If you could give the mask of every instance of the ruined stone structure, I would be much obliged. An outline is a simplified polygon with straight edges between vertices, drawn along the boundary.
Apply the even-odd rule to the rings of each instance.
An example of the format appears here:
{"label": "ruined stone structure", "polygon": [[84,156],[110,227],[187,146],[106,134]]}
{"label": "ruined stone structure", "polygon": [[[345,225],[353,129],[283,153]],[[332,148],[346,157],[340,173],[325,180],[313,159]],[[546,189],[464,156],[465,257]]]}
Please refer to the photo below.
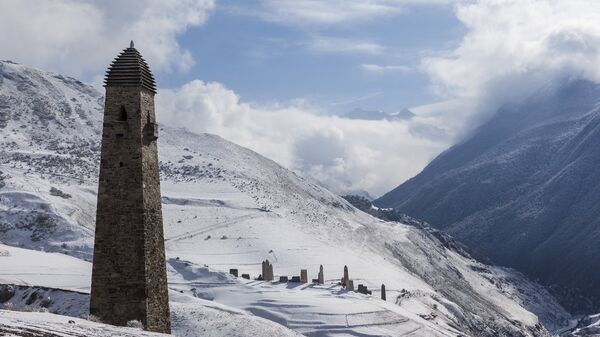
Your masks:
{"label": "ruined stone structure", "polygon": [[300,276],[301,283],[307,283],[308,281],[308,277],[307,270],[305,269],[301,269]]}
{"label": "ruined stone structure", "polygon": [[367,295],[367,294],[370,295],[372,294],[372,291],[368,290],[367,286],[362,285],[364,284],[359,284],[357,290],[360,293]]}
{"label": "ruined stone structure", "polygon": [[104,322],[116,325],[124,325],[131,320],[139,320],[147,330],[166,333],[170,333],[170,318],[166,271],[157,144],[158,130],[155,117],[154,98],[156,91],[154,78],[148,66],[132,43],[112,63],[105,77],[106,92],[97,208],[96,225],[90,308],[90,312]]}
{"label": "ruined stone structure", "polygon": [[342,286],[346,287],[347,286],[347,282],[349,279],[348,267],[346,266],[344,266],[344,271],[342,281],[341,280]]}
{"label": "ruined stone structure", "polygon": [[354,287],[353,279],[352,281],[351,279],[347,281],[346,288],[347,291],[353,291],[355,290]]}
{"label": "ruined stone structure", "polygon": [[324,276],[323,267],[321,264],[320,267],[318,275],[318,283],[320,284],[324,284]]}
{"label": "ruined stone structure", "polygon": [[262,262],[262,276],[263,280],[268,281],[273,281],[274,279],[273,270],[273,266],[269,261],[268,259]]}

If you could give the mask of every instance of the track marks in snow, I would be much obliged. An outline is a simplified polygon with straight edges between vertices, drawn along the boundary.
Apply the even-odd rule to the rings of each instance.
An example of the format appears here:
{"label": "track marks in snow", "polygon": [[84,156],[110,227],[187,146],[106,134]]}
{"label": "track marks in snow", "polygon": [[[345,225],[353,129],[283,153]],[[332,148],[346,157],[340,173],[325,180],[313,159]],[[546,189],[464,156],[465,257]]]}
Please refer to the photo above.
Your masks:
{"label": "track marks in snow", "polygon": [[228,227],[232,225],[238,224],[240,222],[250,220],[264,216],[264,213],[256,213],[254,214],[249,214],[236,217],[228,219],[210,226],[203,227],[200,229],[191,231],[165,239],[165,243],[168,244],[169,242],[178,241],[189,239],[196,237],[199,235],[205,234],[214,230]]}

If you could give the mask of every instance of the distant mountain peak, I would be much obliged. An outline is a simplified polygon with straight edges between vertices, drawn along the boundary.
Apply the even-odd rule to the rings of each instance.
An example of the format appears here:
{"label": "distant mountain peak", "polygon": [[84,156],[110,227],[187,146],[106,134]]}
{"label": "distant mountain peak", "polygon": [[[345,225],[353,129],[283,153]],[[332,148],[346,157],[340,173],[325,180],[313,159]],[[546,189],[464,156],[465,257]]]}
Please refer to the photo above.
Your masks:
{"label": "distant mountain peak", "polygon": [[348,119],[361,120],[386,120],[391,121],[402,120],[406,120],[412,118],[415,114],[407,108],[404,108],[399,111],[392,113],[388,113],[384,111],[380,110],[366,110],[361,108],[357,108],[341,116]]}

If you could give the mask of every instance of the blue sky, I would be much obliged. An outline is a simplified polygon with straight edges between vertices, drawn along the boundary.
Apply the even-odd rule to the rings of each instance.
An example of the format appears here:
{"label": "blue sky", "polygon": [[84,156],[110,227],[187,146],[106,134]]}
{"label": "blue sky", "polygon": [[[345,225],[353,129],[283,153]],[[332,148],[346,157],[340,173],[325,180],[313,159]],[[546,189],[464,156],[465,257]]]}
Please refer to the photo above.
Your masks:
{"label": "blue sky", "polygon": [[[178,38],[178,42],[194,56],[195,64],[187,73],[158,73],[158,80],[162,87],[175,87],[194,79],[219,82],[234,90],[244,100],[256,102],[283,102],[300,99],[319,106],[327,113],[344,113],[355,108],[393,112],[403,108],[426,104],[436,100],[427,75],[419,69],[422,56],[456,47],[466,30],[457,19],[452,5],[413,5],[396,14],[344,24],[311,24],[301,25],[272,22],[252,14],[247,14],[248,1],[226,1],[217,3],[216,8],[204,25],[190,28]],[[351,50],[335,50],[335,43],[356,43],[372,44],[371,48]],[[329,42],[334,50],[326,49]]]}

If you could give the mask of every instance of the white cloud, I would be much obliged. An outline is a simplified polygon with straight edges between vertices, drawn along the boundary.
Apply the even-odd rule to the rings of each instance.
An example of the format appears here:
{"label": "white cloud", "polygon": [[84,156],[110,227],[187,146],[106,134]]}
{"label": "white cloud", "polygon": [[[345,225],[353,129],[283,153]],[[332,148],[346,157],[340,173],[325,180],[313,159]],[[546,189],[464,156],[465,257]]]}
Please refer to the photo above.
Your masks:
{"label": "white cloud", "polygon": [[385,51],[385,48],[379,44],[367,41],[344,38],[318,37],[309,41],[307,45],[309,50],[318,53],[351,53],[370,54],[374,55],[381,54]]}
{"label": "white cloud", "polygon": [[[434,156],[448,145],[449,137],[446,130],[434,124],[440,123],[440,117],[427,116],[409,121],[400,122],[351,120],[321,114],[302,105],[287,105],[265,106],[241,102],[237,94],[218,83],[207,83],[196,80],[174,90],[161,90],[157,96],[157,107],[160,122],[174,126],[185,127],[195,132],[207,132],[217,134],[240,145],[248,147],[288,167],[302,172],[338,192],[364,190],[377,194],[385,193],[391,187],[390,182],[400,182],[414,175]],[[414,132],[421,127],[424,132]]]}
{"label": "white cloud", "polygon": [[382,0],[367,1],[363,0],[333,0],[325,1],[303,0],[264,0],[260,2],[262,6],[261,16],[267,20],[287,24],[298,24],[302,25],[311,24],[332,24],[356,20],[364,20],[369,19],[375,16],[389,15],[403,11],[403,9],[392,1]]}
{"label": "white cloud", "polygon": [[194,62],[189,52],[181,48],[175,38],[189,27],[203,23],[214,7],[214,0],[191,0],[99,1],[85,1],[63,0],[51,1],[3,0],[0,5],[0,44],[2,48],[2,58],[24,63],[28,65],[76,76],[94,76],[102,73],[116,53],[127,46],[130,39],[135,40],[137,46],[156,71],[186,71]]}
{"label": "white cloud", "polygon": [[600,2],[593,0],[487,0],[457,7],[457,16],[468,30],[460,46],[445,56],[427,58],[423,62],[423,68],[431,77],[440,95],[478,102],[470,119],[480,120],[482,111],[493,112],[498,105],[528,95],[542,87],[569,77],[576,77],[600,82]]}
{"label": "white cloud", "polygon": [[412,71],[411,67],[403,65],[388,65],[366,64],[361,64],[360,67],[363,71],[370,73],[376,74],[391,73],[389,72],[398,73],[406,73]]}
{"label": "white cloud", "polygon": [[257,15],[268,21],[289,25],[303,26],[314,25],[329,25],[360,21],[367,21],[382,17],[396,15],[404,12],[407,6],[412,5],[445,4],[460,2],[463,0],[329,0],[325,1],[321,0],[258,0],[258,9],[245,13],[249,13]]}

